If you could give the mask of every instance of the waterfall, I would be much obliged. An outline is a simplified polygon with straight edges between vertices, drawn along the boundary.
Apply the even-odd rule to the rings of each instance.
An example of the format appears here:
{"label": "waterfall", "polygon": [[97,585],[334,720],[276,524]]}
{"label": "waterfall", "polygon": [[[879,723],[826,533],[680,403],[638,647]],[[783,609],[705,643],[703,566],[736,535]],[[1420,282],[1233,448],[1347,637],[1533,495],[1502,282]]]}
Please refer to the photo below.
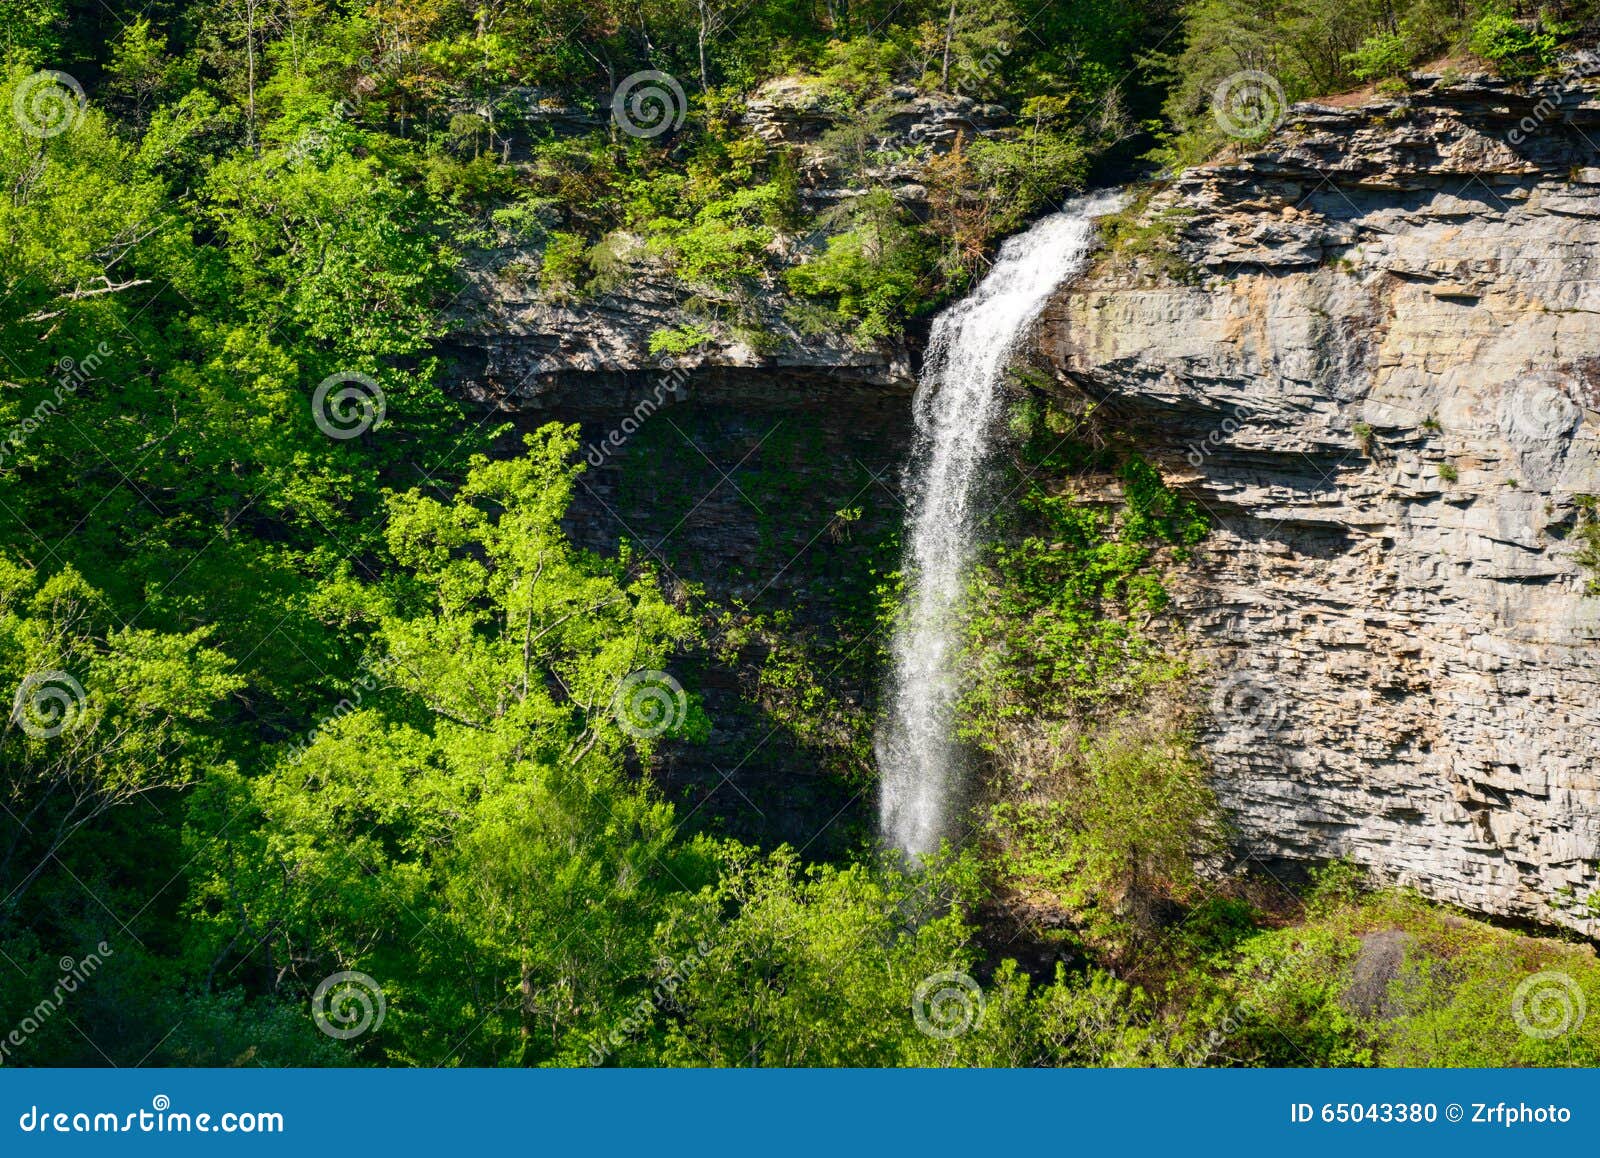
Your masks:
{"label": "waterfall", "polygon": [[880,825],[885,842],[917,859],[933,851],[947,834],[953,799],[961,789],[961,753],[952,731],[952,710],[962,691],[954,663],[961,649],[962,600],[981,519],[979,488],[1000,416],[1002,381],[1012,355],[1058,285],[1081,270],[1088,257],[1095,217],[1114,211],[1121,202],[1113,195],[1080,198],[1002,245],[993,267],[972,293],[937,316],[914,404],[917,432],[906,476],[911,501],[905,564],[909,595],[892,644],[893,669],[888,714],[876,741],[881,786]]}

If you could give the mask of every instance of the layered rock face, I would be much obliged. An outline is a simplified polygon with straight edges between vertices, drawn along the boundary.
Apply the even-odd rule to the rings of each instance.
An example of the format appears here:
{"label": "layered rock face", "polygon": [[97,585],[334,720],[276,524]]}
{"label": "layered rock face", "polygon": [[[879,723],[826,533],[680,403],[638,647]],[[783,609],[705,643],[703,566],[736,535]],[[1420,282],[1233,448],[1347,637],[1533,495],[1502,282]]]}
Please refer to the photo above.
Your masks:
{"label": "layered rock face", "polygon": [[[504,235],[497,247],[476,256],[452,315],[452,346],[462,352],[459,388],[469,397],[521,407],[562,408],[574,385],[594,379],[604,391],[625,373],[644,379],[675,367],[770,371],[902,389],[914,385],[907,351],[899,344],[861,345],[832,328],[812,324],[775,278],[752,294],[682,284],[634,235],[618,232],[606,239],[612,272],[580,296],[547,294],[533,274],[543,259],[541,243]],[[919,181],[926,159],[993,132],[1010,120],[1004,109],[957,95],[891,90],[891,101],[870,124],[834,104],[817,83],[784,78],[770,82],[750,96],[744,120],[752,132],[770,144],[788,146],[797,166],[799,205],[812,214],[846,205],[878,186],[919,217],[927,212],[927,191]],[[650,349],[653,335],[689,324],[703,330],[705,342],[667,365]],[[601,122],[530,102],[524,119],[565,134],[592,131]],[[800,262],[825,244],[824,229],[809,236],[779,236],[770,251],[786,262]],[[508,139],[508,160],[520,160],[526,138]]]}
{"label": "layered rock face", "polygon": [[1086,394],[1216,518],[1216,529],[1176,592],[1177,620],[1215,683],[1204,742],[1244,851],[1264,860],[1351,857],[1384,878],[1472,910],[1600,932],[1600,600],[1585,593],[1593,572],[1580,559],[1592,495],[1600,494],[1600,152],[1600,96],[1573,84],[1526,93],[1481,77],[1446,85],[1431,77],[1413,97],[1354,108],[1297,105],[1265,147],[1185,173],[1139,209],[1140,254],[1114,254],[1058,298],[1041,329],[1045,351],[1066,381]]}
{"label": "layered rock face", "polygon": [[[1600,470],[1600,149],[1600,97],[1576,85],[1522,91],[1496,80],[1425,78],[1412,97],[1354,107],[1296,106],[1267,145],[1181,175],[1136,210],[1136,242],[1062,292],[1040,326],[1043,351],[1062,377],[1216,517],[1196,566],[1175,581],[1175,623],[1205,668],[1210,710],[1203,740],[1245,853],[1266,862],[1351,857],[1384,878],[1470,910],[1600,933],[1600,604],[1580,557]],[[539,258],[514,244],[485,261],[462,304],[453,340],[462,392],[516,411],[522,424],[579,420],[594,464],[574,511],[574,532],[594,547],[639,538],[673,575],[725,597],[790,608],[817,624],[837,614],[835,586],[871,567],[873,547],[899,519],[894,487],[909,435],[910,362],[903,349],[863,349],[833,334],[797,330],[778,287],[738,304],[745,321],[670,365],[649,351],[651,334],[703,318],[705,308],[640,252],[618,253],[628,276],[578,301],[547,299],[516,271]],[[861,794],[815,779],[815,759],[746,708],[746,676],[708,663],[691,675],[719,724],[708,746],[675,757],[666,777],[741,833],[801,839],[820,816],[851,816]],[[814,208],[858,193],[831,171],[824,139],[841,122],[803,86],[775,84],[752,98],[748,122],[762,137],[799,146],[803,198]],[[897,198],[917,206],[914,156],[1000,123],[1001,112],[956,98],[911,98],[871,139]]]}

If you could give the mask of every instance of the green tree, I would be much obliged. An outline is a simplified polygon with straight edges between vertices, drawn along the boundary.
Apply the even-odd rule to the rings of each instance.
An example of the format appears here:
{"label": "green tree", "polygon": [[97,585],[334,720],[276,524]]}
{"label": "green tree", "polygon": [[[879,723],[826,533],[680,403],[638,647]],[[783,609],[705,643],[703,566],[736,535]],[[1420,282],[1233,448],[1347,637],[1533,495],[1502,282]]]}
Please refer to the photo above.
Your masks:
{"label": "green tree", "polygon": [[337,969],[361,968],[384,982],[394,1012],[375,1048],[394,1061],[573,1061],[580,1053],[577,1029],[603,1015],[648,969],[649,936],[663,898],[697,875],[694,846],[672,846],[672,810],[622,770],[625,753],[647,755],[665,735],[691,735],[704,725],[685,694],[659,671],[696,628],[661,592],[652,569],[629,556],[608,562],[570,546],[560,526],[577,474],[575,429],[549,427],[529,440],[525,458],[475,462],[453,503],[410,492],[391,502],[386,540],[402,572],[361,597],[373,618],[373,693],[282,757],[267,777],[220,786],[211,810],[239,808],[246,797],[260,829],[218,853],[203,895],[222,954],[253,930],[249,951],[277,963],[278,985],[305,991]]}

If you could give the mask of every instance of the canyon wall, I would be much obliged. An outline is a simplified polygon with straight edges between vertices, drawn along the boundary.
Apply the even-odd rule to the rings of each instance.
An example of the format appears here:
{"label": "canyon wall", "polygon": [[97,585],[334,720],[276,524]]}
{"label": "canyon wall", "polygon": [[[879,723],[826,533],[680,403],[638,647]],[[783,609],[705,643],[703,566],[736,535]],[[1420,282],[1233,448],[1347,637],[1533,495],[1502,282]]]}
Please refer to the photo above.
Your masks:
{"label": "canyon wall", "polygon": [[[1381,877],[1473,911],[1600,932],[1600,604],[1580,555],[1600,472],[1600,156],[1600,100],[1582,87],[1431,77],[1405,99],[1294,107],[1271,140],[1179,175],[1138,199],[1118,245],[1054,301],[1039,329],[1040,352],[1061,381],[1212,513],[1216,528],[1175,584],[1172,625],[1201,667],[1208,710],[1201,738],[1243,854],[1267,865],[1349,856]],[[636,252],[627,278],[574,300],[547,300],[518,272],[539,257],[510,243],[478,267],[451,340],[461,392],[506,411],[523,429],[553,419],[581,422],[593,465],[574,507],[573,532],[598,549],[639,541],[673,579],[818,630],[859,609],[902,516],[898,486],[910,429],[911,356],[797,328],[777,288],[732,303],[698,300]],[[824,820],[841,846],[869,834],[870,769],[825,772],[827,735],[797,736],[765,715],[759,658],[695,657],[685,671],[716,722],[709,743],[669,754],[663,774],[690,812],[742,835],[801,841]],[[820,205],[858,194],[830,172],[818,141],[833,123],[801,90],[775,83],[751,100],[751,127],[800,150],[803,198]],[[897,198],[918,205],[911,145],[985,132],[1003,110],[908,95],[905,110],[879,145]],[[651,335],[709,315],[741,318],[677,360],[650,353]],[[848,710],[875,711],[868,661],[833,691]]]}
{"label": "canyon wall", "polygon": [[1600,99],[1590,90],[1553,84],[1529,93],[1487,78],[1424,78],[1413,96],[1352,107],[1294,106],[1271,141],[1180,175],[1134,209],[1133,238],[1055,301],[1040,338],[1063,383],[1086,396],[1216,519],[1216,528],[1176,591],[1176,619],[1212,687],[1204,743],[1243,852],[1263,861],[1350,857],[1385,879],[1475,911],[1600,931],[1600,599],[1585,593],[1594,573],[1579,560],[1592,495],[1600,494],[1600,152]]}

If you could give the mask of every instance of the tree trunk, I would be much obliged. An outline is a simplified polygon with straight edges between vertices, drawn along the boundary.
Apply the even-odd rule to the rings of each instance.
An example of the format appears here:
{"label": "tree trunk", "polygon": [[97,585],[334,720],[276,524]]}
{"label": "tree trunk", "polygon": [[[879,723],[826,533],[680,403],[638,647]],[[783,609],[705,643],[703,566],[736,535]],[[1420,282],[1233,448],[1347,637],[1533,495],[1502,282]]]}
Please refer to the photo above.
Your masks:
{"label": "tree trunk", "polygon": [[940,88],[947,91],[954,26],[957,8],[957,0],[950,0],[944,44],[940,83]]}
{"label": "tree trunk", "polygon": [[536,991],[534,981],[534,974],[531,962],[524,958],[521,968],[519,989],[521,996],[521,1035],[525,1052],[531,1048],[534,1031],[534,1017],[536,1010]]}
{"label": "tree trunk", "polygon": [[706,57],[706,43],[711,34],[714,17],[711,0],[699,0],[698,5],[700,18],[697,39],[700,85],[703,94],[708,88],[708,75]]}
{"label": "tree trunk", "polygon": [[254,0],[246,0],[247,77],[247,141],[253,155],[259,158],[260,152],[256,134],[255,83],[255,16],[256,6]]}

